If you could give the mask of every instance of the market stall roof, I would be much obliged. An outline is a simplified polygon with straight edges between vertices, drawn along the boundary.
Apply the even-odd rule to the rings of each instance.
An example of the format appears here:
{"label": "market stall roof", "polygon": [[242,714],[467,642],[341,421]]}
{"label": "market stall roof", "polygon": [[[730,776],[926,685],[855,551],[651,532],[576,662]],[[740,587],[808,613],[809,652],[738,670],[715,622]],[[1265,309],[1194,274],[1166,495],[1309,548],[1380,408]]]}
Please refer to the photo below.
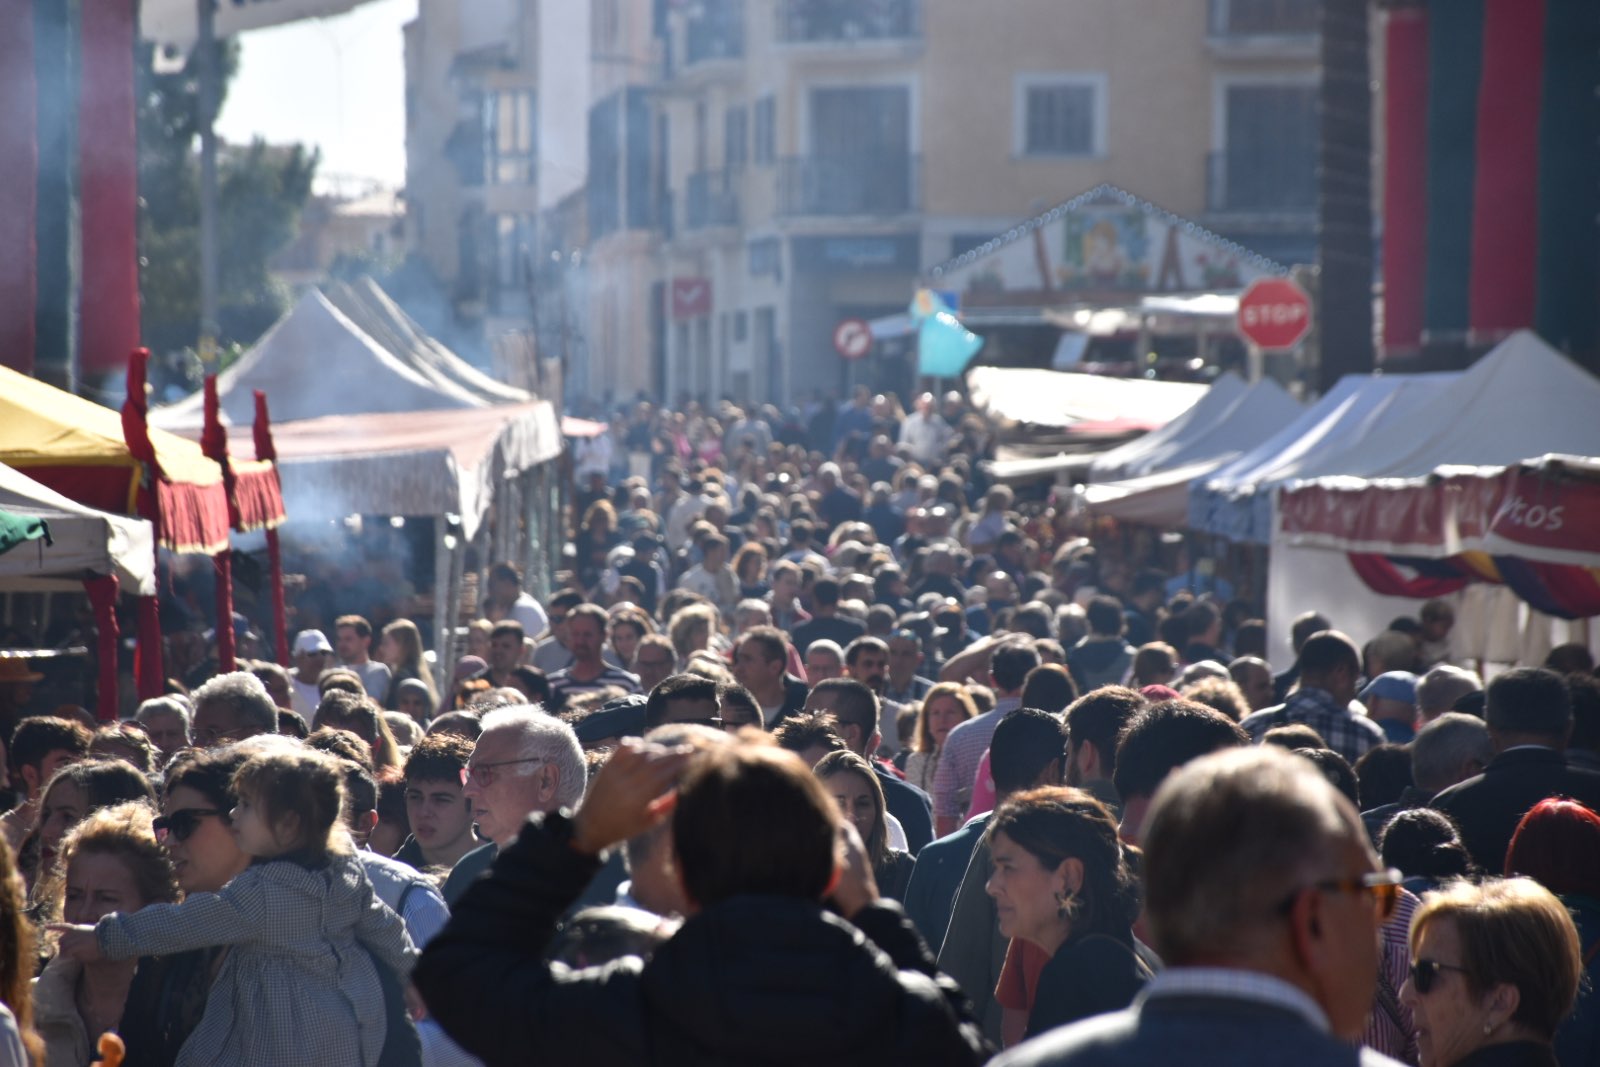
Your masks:
{"label": "market stall roof", "polygon": [[993,421],[1049,428],[1067,428],[1079,423],[1105,423],[1132,418],[1147,428],[1164,425],[1193,407],[1208,390],[1204,384],[1121,378],[1026,368],[982,367],[967,372],[967,385],[975,406]]}
{"label": "market stall roof", "polygon": [[990,241],[928,271],[931,288],[957,293],[963,312],[983,308],[1059,307],[1086,298],[1134,304],[1145,294],[1209,293],[1241,290],[1258,278],[1287,274],[1286,267],[1114,185],[1102,184],[1018,225]]}
{"label": "market stall roof", "polygon": [[450,390],[460,389],[490,404],[522,403],[534,399],[528,391],[494,379],[469,363],[425,331],[368,275],[352,283],[334,282],[324,291],[328,300],[378,343],[428,380]]}
{"label": "market stall roof", "polygon": [[[563,442],[552,404],[542,401],[480,408],[466,418],[458,411],[359,414],[274,423],[272,431],[284,496],[296,521],[339,519],[351,514],[406,516],[460,515],[465,537],[474,537],[492,501],[494,482],[559,456]],[[253,440],[248,427],[234,427],[230,435],[234,451],[253,455]]]}
{"label": "market stall roof", "polygon": [[0,512],[44,523],[48,536],[29,540],[0,553],[0,589],[11,591],[80,590],[83,578],[99,575],[116,575],[123,592],[139,595],[152,595],[156,592],[152,525],[145,520],[107,513],[80,505],[13,468],[0,463]]}
{"label": "market stall roof", "polygon": [[1189,487],[1189,527],[1242,542],[1269,544],[1272,534],[1272,496],[1277,486],[1296,478],[1340,471],[1342,454],[1360,444],[1365,438],[1396,426],[1418,428],[1415,417],[1460,376],[1453,374],[1347,376],[1301,416],[1252,449]]}
{"label": "market stall roof", "polygon": [[1506,465],[1549,453],[1600,457],[1600,381],[1529,331],[1517,331],[1478,360],[1406,421],[1374,427],[1330,462],[1298,472],[1298,476],[1345,475],[1367,478],[1410,477],[1430,474],[1441,465]]}
{"label": "market stall roof", "polygon": [[[1188,483],[1205,476],[1293,422],[1304,408],[1270,378],[1251,385],[1226,386],[1221,378],[1210,395],[1163,429],[1104,455],[1089,469],[1090,485],[1085,488],[1085,499],[1095,511],[1126,521],[1181,528],[1187,515]],[[1126,470],[1130,474],[1101,482],[1098,476],[1101,469]]]}
{"label": "market stall roof", "polygon": [[[318,291],[312,288],[236,363],[217,377],[223,420],[238,426],[249,426],[254,414],[254,390],[267,394],[275,423],[342,414],[424,411],[486,407],[490,402],[464,386],[424,374],[374,340]],[[169,430],[197,430],[204,422],[203,396],[198,392],[178,402],[150,411],[151,424]]]}
{"label": "market stall roof", "polygon": [[[123,414],[0,366],[0,463],[10,465],[83,505],[115,514],[134,513],[142,468],[125,441]],[[205,456],[197,443],[151,427],[148,435],[165,478],[157,483],[161,523],[156,533],[162,545],[179,552],[214,552],[226,546],[229,539],[228,502],[220,465]],[[283,521],[283,506],[270,463],[234,462],[242,529],[264,528]]]}

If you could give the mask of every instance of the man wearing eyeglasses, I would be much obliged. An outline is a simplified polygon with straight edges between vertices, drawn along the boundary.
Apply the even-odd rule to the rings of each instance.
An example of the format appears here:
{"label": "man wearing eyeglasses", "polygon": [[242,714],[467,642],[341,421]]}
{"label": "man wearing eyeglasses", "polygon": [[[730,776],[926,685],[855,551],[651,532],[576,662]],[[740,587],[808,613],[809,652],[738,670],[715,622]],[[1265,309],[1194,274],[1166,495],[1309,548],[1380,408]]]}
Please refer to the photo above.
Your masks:
{"label": "man wearing eyeglasses", "polygon": [[216,676],[190,694],[194,709],[191,732],[194,745],[200,748],[215,748],[255,736],[277,733],[277,709],[263,682],[252,673],[239,671]]}
{"label": "man wearing eyeglasses", "polygon": [[1200,758],[1174,773],[1161,787],[1152,804],[1144,848],[1146,926],[1152,945],[1167,964],[1129,1008],[1057,1029],[996,1059],[995,1067],[1075,1067],[1079,1065],[1234,1065],[1300,1067],[1381,1067],[1398,1063],[1369,1048],[1355,1048],[1373,1007],[1379,959],[1379,931],[1400,900],[1399,871],[1380,871],[1355,809],[1304,759],[1270,747],[1233,749]]}
{"label": "man wearing eyeglasses", "polygon": [[442,891],[448,904],[453,904],[477,876],[492,866],[498,848],[513,842],[530,814],[576,807],[586,785],[586,769],[581,744],[570,726],[530,705],[497,709],[483,716],[483,731],[464,769],[462,794],[472,805],[479,836],[491,842],[463,856],[452,871]]}

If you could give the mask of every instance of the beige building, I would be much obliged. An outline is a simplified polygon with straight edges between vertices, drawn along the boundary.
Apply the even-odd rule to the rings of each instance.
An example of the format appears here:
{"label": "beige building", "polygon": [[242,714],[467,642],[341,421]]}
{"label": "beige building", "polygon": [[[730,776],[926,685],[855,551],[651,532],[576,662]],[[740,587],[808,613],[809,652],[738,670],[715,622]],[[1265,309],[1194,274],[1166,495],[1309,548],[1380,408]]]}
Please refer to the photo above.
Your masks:
{"label": "beige building", "polygon": [[565,356],[569,398],[700,395],[786,402],[860,382],[902,390],[910,386],[914,357],[905,342],[885,341],[859,362],[840,359],[832,339],[839,322],[899,314],[928,270],[1099,184],[1108,182],[1285,264],[1314,257],[1317,0],[592,0],[419,0],[419,17],[408,29],[408,240],[446,286],[458,320],[480,319],[491,329],[533,325],[543,354]]}
{"label": "beige building", "polygon": [[342,264],[357,265],[363,270],[373,272],[391,268],[405,258],[405,202],[392,189],[370,188],[357,195],[315,195],[302,210],[295,239],[274,257],[269,267],[271,274],[295,292],[324,281],[332,268]]}

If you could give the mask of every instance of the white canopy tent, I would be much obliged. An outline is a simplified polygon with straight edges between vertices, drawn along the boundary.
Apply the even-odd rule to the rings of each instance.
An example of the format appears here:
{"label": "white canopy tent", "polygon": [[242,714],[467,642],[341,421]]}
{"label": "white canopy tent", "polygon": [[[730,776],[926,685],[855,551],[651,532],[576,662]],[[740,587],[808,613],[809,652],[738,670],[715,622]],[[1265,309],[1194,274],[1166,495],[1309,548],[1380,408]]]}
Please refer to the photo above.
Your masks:
{"label": "white canopy tent", "polygon": [[[1104,456],[1090,468],[1091,484],[1085,487],[1085,499],[1092,510],[1123,520],[1172,528],[1183,527],[1187,513],[1188,486],[1290,424],[1305,409],[1271,378],[1247,387],[1231,375],[1219,380],[1207,397],[1173,423]],[[1104,482],[1097,477],[1102,470],[1128,472]]]}
{"label": "white canopy tent", "polygon": [[152,595],[156,592],[153,527],[147,520],[108,514],[79,504],[4,464],[0,464],[0,510],[45,520],[50,538],[24,543],[0,555],[0,588],[8,592],[82,591],[82,581],[89,576],[115,575],[122,591],[134,595]]}
{"label": "white canopy tent", "polygon": [[1165,425],[1198,403],[1209,387],[1202,384],[1121,378],[1026,368],[1008,368],[981,366],[968,372],[967,383],[975,406],[993,420],[1033,426],[1065,428],[1084,422],[1109,422],[1136,417],[1152,426]]}
{"label": "white canopy tent", "polygon": [[1298,419],[1189,489],[1189,527],[1240,542],[1263,544],[1271,542],[1273,493],[1277,487],[1294,478],[1341,473],[1342,455],[1369,437],[1398,428],[1419,432],[1418,416],[1460,375],[1450,374],[1347,376]]}

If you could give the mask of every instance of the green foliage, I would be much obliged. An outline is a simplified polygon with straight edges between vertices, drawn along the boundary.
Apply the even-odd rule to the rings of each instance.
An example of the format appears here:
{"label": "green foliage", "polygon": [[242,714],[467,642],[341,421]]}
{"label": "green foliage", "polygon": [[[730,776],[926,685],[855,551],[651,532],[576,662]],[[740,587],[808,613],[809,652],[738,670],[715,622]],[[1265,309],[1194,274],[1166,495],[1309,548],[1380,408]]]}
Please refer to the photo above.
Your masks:
{"label": "green foliage", "polygon": [[[139,57],[139,148],[141,292],[145,341],[158,355],[195,347],[199,333],[199,106],[197,68],[193,55],[179,73],[156,73],[153,48],[143,47]],[[251,344],[287,309],[290,294],[268,276],[268,260],[292,239],[319,162],[318,154],[301,146],[277,147],[258,142],[247,146],[221,146],[218,152],[219,222],[219,348]],[[219,43],[217,61],[222,83],[219,99],[237,70],[237,45]]]}

